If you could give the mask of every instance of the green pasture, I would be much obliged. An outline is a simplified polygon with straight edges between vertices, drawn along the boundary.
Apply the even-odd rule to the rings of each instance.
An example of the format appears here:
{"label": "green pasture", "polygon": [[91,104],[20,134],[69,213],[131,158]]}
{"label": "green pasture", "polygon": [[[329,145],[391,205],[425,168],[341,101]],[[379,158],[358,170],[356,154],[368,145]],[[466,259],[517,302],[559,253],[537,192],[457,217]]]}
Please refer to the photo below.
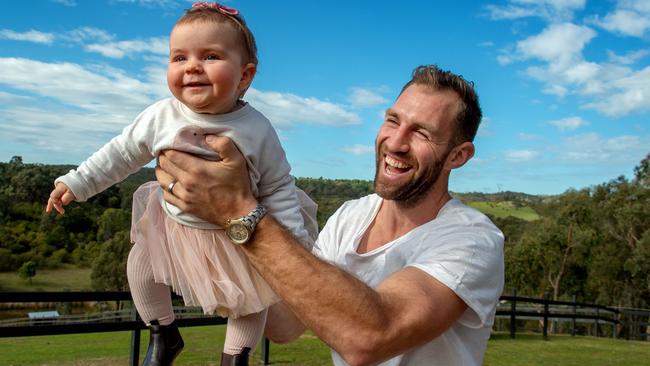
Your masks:
{"label": "green pasture", "polygon": [[532,208],[528,206],[517,205],[511,201],[501,201],[497,202],[483,201],[475,201],[473,202],[467,202],[468,205],[484,213],[496,217],[504,218],[510,216],[528,221],[538,220],[539,216]]}
{"label": "green pasture", "polygon": [[[495,334],[489,342],[483,366],[547,365],[551,366],[580,366],[584,365],[597,366],[623,365],[630,366],[647,366],[650,359],[650,343],[588,337],[552,336],[546,341],[539,335],[526,334],[520,335],[514,340],[510,339],[507,334]],[[28,365],[59,365],[70,366],[93,365],[103,366],[128,364],[130,333],[126,332],[10,338],[0,338],[0,364],[9,366]],[[181,329],[186,346],[174,365],[217,365],[224,335],[225,326],[206,326]],[[303,336],[297,341],[287,345],[271,345],[270,359],[272,365],[331,365],[329,351],[326,346],[312,335],[308,334]],[[143,332],[141,347],[142,355],[146,349],[147,333]],[[259,364],[259,352],[256,353],[251,364]]]}
{"label": "green pasture", "polygon": [[17,272],[0,272],[0,291],[76,291],[91,290],[90,280],[91,268],[86,268],[67,267],[53,270],[42,270],[37,268],[36,275],[32,279],[31,285],[28,280],[18,276]]}

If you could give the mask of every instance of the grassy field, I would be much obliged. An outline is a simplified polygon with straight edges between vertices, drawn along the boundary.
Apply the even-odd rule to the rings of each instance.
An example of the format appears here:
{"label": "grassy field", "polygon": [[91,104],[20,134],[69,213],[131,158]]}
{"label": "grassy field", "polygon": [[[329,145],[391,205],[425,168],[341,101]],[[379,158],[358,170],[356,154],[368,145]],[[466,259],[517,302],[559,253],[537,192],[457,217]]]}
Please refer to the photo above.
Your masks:
{"label": "grassy field", "polygon": [[[561,366],[585,365],[596,366],[624,365],[629,366],[647,366],[650,359],[650,343],[587,337],[553,336],[545,342],[540,335],[518,335],[516,340],[509,339],[507,335],[497,334],[489,341],[484,366],[546,365]],[[0,338],[0,365],[59,365],[72,366],[91,365],[102,366],[127,364],[129,355],[129,332],[124,332],[14,338]],[[224,326],[182,328],[186,346],[174,365],[217,365],[224,334]],[[276,365],[331,365],[329,350],[312,335],[305,335],[295,342],[288,345],[271,345],[271,364]],[[144,331],[141,347],[143,354],[146,349],[147,335]],[[259,364],[259,352],[257,352],[251,364]]]}
{"label": "grassy field", "polygon": [[37,269],[36,276],[32,278],[31,286],[27,280],[19,277],[16,272],[0,272],[0,291],[79,291],[91,289],[90,280],[91,269],[87,268],[64,268],[53,270],[45,270]]}
{"label": "grassy field", "polygon": [[538,219],[539,217],[533,209],[527,206],[518,207],[509,201],[503,201],[499,202],[467,202],[468,205],[486,214],[489,214],[496,217],[505,217],[512,216],[523,220],[530,221]]}

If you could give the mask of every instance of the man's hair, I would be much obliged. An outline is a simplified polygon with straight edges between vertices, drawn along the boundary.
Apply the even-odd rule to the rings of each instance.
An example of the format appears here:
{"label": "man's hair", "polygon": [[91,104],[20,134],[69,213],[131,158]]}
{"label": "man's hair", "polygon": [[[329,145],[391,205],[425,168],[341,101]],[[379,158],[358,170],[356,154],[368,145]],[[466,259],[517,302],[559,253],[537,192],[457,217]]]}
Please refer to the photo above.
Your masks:
{"label": "man's hair", "polygon": [[452,138],[452,142],[457,145],[467,141],[472,142],[477,132],[482,116],[481,110],[473,82],[467,81],[461,76],[448,71],[441,70],[437,65],[423,65],[418,67],[413,71],[412,78],[402,89],[400,94],[411,85],[415,84],[424,86],[433,91],[441,91],[450,90],[456,92],[460,99],[459,109],[456,116],[456,127]]}
{"label": "man's hair", "polygon": [[256,40],[241,14],[233,15],[224,13],[215,8],[207,7],[199,7],[187,10],[185,14],[176,22],[175,26],[197,22],[213,22],[219,24],[230,24],[234,29],[238,31],[240,44],[242,45],[244,59],[244,63],[249,63],[258,64]]}

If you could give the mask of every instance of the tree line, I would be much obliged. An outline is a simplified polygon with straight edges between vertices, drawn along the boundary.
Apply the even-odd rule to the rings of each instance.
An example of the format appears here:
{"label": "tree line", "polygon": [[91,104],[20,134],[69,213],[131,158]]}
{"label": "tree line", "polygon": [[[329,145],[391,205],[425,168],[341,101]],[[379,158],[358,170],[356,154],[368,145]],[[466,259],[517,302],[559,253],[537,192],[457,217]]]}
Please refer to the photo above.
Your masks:
{"label": "tree line", "polygon": [[[507,201],[519,206],[530,206],[541,216],[537,221],[526,221],[512,217],[491,217],[505,234],[506,290],[515,287],[520,295],[540,297],[549,292],[553,299],[570,299],[574,294],[579,301],[631,307],[650,307],[650,153],[634,168],[634,178],[628,179],[622,176],[601,184],[581,189],[573,189],[556,196],[537,196],[514,192],[453,194],[464,201]],[[139,185],[154,178],[153,169],[146,168],[82,204],[69,204],[64,216],[44,214],[44,208],[55,178],[75,167],[62,165],[24,164],[17,155],[6,163],[0,163],[0,271],[16,271],[37,268],[54,268],[64,265],[92,268],[91,283],[96,290],[126,290],[125,263],[131,244],[129,240],[132,194]],[[318,221],[321,228],[329,216],[344,202],[373,192],[372,182],[361,180],[336,180],[320,178],[297,178],[295,183],[319,204]]]}

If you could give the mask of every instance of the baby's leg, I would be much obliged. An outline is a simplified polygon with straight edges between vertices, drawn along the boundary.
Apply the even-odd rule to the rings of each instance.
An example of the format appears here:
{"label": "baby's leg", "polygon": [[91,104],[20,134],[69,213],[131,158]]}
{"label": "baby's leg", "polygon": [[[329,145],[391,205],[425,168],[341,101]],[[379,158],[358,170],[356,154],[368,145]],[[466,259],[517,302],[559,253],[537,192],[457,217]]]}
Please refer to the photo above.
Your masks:
{"label": "baby's leg", "polygon": [[152,320],[157,320],[159,324],[165,326],[171,324],[175,319],[173,311],[170,290],[168,286],[164,284],[154,282],[154,278],[149,255],[140,245],[135,244],[130,251],[127,263],[127,273],[129,285],[133,300],[140,316],[147,325],[150,325]]}
{"label": "baby's leg", "polygon": [[235,319],[229,318],[228,321],[223,353],[230,355],[236,355],[242,353],[244,348],[248,348],[253,351],[261,338],[265,327],[267,312],[267,308],[259,313],[255,313],[240,317]]}

